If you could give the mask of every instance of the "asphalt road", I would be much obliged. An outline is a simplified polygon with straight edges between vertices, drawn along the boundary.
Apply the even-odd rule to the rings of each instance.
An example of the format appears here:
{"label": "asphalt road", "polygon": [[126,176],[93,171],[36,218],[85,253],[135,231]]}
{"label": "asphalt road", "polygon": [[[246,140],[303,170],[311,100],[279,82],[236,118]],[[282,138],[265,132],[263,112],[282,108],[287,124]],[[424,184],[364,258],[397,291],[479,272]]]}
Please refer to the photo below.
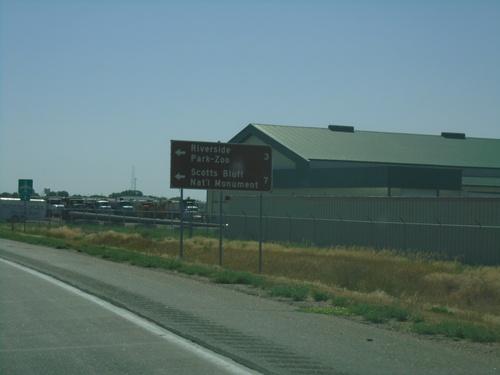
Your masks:
{"label": "asphalt road", "polygon": [[[163,328],[216,353],[264,374],[495,374],[500,373],[500,359],[499,346],[439,340],[393,331],[353,320],[330,316],[299,313],[293,305],[239,292],[232,288],[212,284],[173,273],[146,269],[106,261],[74,252],[24,244],[0,239],[0,257],[52,276],[85,292],[123,308]],[[101,358],[103,366],[113,366],[115,356],[105,354],[113,348],[137,352],[138,356],[126,355],[124,361],[131,370],[114,372],[98,371],[93,373],[156,373],[143,367],[145,362],[154,363],[152,369],[166,369],[169,363],[181,364],[187,354],[172,352],[171,360],[165,360],[165,353],[156,337],[129,322],[112,317],[93,306],[94,312],[72,320],[63,320],[62,330],[47,334],[53,345],[72,348],[84,344],[74,341],[76,322],[84,322],[91,327],[88,338],[83,340],[89,348],[75,350],[87,350],[95,355],[75,356],[84,365],[90,365]],[[5,279],[2,266],[0,286],[1,362],[14,363],[40,360],[40,366],[48,363],[36,349],[47,345],[34,341],[34,352],[5,348],[4,326],[10,341],[16,343],[16,336],[44,336],[43,323],[51,316],[50,311],[69,310],[70,314],[80,310],[76,295],[54,298],[44,293],[46,282],[38,281],[43,286],[28,288],[26,299],[38,297],[33,309],[5,315],[10,300],[22,292],[8,293],[13,280]],[[132,332],[122,349],[107,333],[112,329],[114,320],[118,322],[117,335],[126,331]],[[49,303],[48,312],[44,321],[36,306],[46,305],[42,301]],[[56,352],[50,362],[65,363],[65,358]],[[211,369],[203,367],[203,371],[189,370],[183,373],[210,373]],[[18,322],[18,318],[33,322],[32,328]],[[90,373],[83,371],[74,371],[70,368],[68,373]]]}
{"label": "asphalt road", "polygon": [[219,374],[250,375],[255,373],[232,361],[171,333],[127,311],[31,269],[0,259],[1,310],[0,339],[0,374],[7,374],[140,374]]}

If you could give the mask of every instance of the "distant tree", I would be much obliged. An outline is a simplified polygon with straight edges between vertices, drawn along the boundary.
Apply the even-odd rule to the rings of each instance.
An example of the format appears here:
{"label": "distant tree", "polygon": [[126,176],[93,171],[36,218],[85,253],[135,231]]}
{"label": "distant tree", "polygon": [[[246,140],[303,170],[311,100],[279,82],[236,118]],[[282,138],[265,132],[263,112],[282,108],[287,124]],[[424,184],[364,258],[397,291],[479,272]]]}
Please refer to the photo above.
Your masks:
{"label": "distant tree", "polygon": [[11,198],[12,196],[12,194],[10,193],[4,192],[0,194],[0,197],[5,198]]}
{"label": "distant tree", "polygon": [[69,193],[66,191],[60,191],[54,192],[56,191],[49,191],[46,196],[49,197],[69,197]]}
{"label": "distant tree", "polygon": [[109,198],[116,198],[124,196],[133,196],[142,197],[143,195],[143,193],[141,191],[137,190],[127,190],[117,193],[116,192],[109,195]]}

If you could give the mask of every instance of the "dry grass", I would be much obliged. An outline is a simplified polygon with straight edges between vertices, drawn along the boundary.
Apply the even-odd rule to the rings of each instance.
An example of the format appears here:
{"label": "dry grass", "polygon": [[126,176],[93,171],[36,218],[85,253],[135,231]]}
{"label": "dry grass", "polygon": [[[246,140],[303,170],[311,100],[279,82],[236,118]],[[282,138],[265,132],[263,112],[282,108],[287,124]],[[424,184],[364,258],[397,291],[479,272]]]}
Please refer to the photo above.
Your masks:
{"label": "dry grass", "polygon": [[[318,289],[340,297],[377,304],[396,304],[409,307],[435,320],[441,320],[447,317],[441,314],[429,313],[432,307],[441,306],[455,316],[474,321],[487,323],[500,319],[500,267],[470,267],[457,263],[433,261],[421,257],[411,258],[400,256],[390,251],[378,251],[362,248],[337,248],[324,249],[296,247],[273,244],[263,244],[263,273],[270,276],[314,283]],[[223,245],[223,266],[231,269],[252,272],[258,272],[258,243],[237,241],[225,241]],[[217,240],[206,238],[195,238],[184,241],[184,257],[204,263],[214,265],[218,264],[219,245]],[[178,254],[178,242],[172,241],[169,250],[165,249],[172,257]]]}
{"label": "dry grass", "polygon": [[[338,297],[346,297],[352,300],[379,304],[396,305],[408,307],[429,319],[437,321],[444,320],[449,315],[470,321],[495,325],[500,323],[500,267],[473,267],[451,262],[433,261],[420,255],[408,257],[389,251],[376,251],[372,249],[335,247],[327,249],[274,244],[263,244],[263,274],[284,280],[298,280],[315,285],[317,289]],[[117,247],[149,254],[179,257],[179,241],[173,238],[155,239],[135,233],[122,233],[109,231],[88,235],[79,230],[64,227],[43,230],[45,235],[77,243]],[[223,244],[223,266],[228,269],[258,273],[258,242],[225,240]],[[184,240],[183,254],[186,260],[209,265],[219,265],[219,239],[199,237]]]}
{"label": "dry grass", "polygon": [[57,227],[46,229],[45,228],[31,229],[31,233],[36,235],[49,236],[53,238],[61,239],[69,241],[77,241],[81,239],[86,236],[85,232],[79,229],[71,229],[65,226],[61,227]]}

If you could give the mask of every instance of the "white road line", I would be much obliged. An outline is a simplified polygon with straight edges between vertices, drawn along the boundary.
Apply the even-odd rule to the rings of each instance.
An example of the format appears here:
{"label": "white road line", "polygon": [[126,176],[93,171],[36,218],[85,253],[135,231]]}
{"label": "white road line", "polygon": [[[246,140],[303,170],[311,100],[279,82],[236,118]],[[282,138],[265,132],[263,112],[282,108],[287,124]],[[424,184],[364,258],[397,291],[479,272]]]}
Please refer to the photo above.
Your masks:
{"label": "white road line", "polygon": [[91,295],[51,277],[39,272],[10,261],[0,258],[1,261],[54,284],[78,296],[86,299],[100,306],[150,332],[169,342],[174,344],[215,365],[220,367],[234,375],[256,375],[261,374],[237,363],[230,359],[213,352],[203,347],[183,338],[136,315],[124,309],[111,304],[95,296]]}

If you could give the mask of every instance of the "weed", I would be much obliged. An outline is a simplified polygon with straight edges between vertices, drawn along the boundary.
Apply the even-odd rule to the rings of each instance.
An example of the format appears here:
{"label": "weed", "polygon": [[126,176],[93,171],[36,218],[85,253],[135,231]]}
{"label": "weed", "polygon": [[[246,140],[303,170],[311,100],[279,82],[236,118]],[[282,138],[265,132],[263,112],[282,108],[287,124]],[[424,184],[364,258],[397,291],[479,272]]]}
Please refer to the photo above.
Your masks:
{"label": "weed", "polygon": [[223,284],[243,284],[255,286],[259,286],[262,285],[263,281],[262,277],[246,272],[228,270],[224,270],[213,275],[211,280],[216,283]]}
{"label": "weed", "polygon": [[441,306],[434,306],[430,308],[430,311],[433,312],[440,314],[447,315],[451,315],[454,313],[450,311],[445,307]]}
{"label": "weed", "polygon": [[414,323],[425,323],[425,317],[420,314],[416,313],[414,313],[413,315],[412,313],[411,319],[413,322]]}
{"label": "weed", "polygon": [[322,302],[327,301],[330,297],[328,293],[321,291],[314,290],[312,294],[312,296],[315,301]]}
{"label": "weed", "polygon": [[443,336],[455,339],[463,339],[467,338],[475,342],[500,342],[500,329],[476,324],[455,322],[442,322],[433,324],[427,323],[416,323],[412,325],[412,330],[417,333],[431,335],[443,335]]}
{"label": "weed", "polygon": [[269,288],[268,294],[273,297],[280,297],[291,298],[295,301],[303,301],[307,299],[308,293],[307,288],[303,286],[283,285],[279,285]]}
{"label": "weed", "polygon": [[344,297],[333,297],[331,301],[331,303],[335,306],[345,306],[349,304],[349,302],[348,298]]}
{"label": "weed", "polygon": [[409,316],[409,312],[401,308],[390,306],[381,306],[361,303],[359,304],[347,304],[343,306],[337,306],[326,308],[305,308],[301,309],[302,312],[317,313],[331,315],[357,315],[361,316],[366,320],[375,323],[385,323],[392,319],[402,322],[408,321]]}
{"label": "weed", "polygon": [[214,272],[214,271],[210,269],[205,266],[195,265],[182,265],[177,271],[188,275],[195,275],[207,277],[211,276]]}
{"label": "weed", "polygon": [[314,313],[328,315],[343,316],[347,315],[351,315],[351,314],[348,308],[344,307],[332,307],[328,308],[322,307],[305,307],[307,308],[302,308],[298,310],[305,313]]}
{"label": "weed", "polygon": [[392,319],[402,322],[408,321],[409,316],[409,312],[404,309],[392,306],[384,306],[368,304],[364,303],[350,305],[349,309],[353,314],[362,316],[365,319],[374,323],[383,323],[387,322]]}

